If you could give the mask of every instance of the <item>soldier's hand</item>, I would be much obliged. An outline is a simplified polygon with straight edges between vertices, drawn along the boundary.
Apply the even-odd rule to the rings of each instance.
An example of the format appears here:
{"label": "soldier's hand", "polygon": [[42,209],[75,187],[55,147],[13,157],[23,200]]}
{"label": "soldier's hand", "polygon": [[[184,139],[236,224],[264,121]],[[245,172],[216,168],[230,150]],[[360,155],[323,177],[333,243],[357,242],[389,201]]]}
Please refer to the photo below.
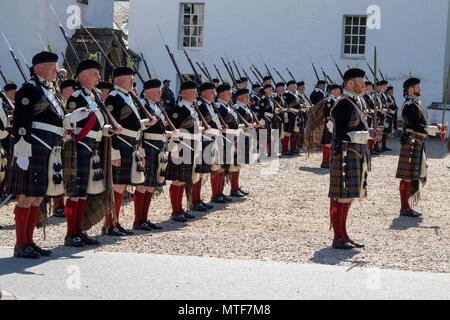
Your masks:
{"label": "soldier's hand", "polygon": [[77,109],[70,113],[69,118],[69,119],[71,123],[75,123],[84,119],[88,117],[90,113],[90,110],[85,107],[84,107]]}
{"label": "soldier's hand", "polygon": [[112,160],[111,162],[112,166],[116,167],[120,167],[121,165],[121,160],[119,159],[115,160]]}
{"label": "soldier's hand", "polygon": [[123,127],[120,125],[119,124],[115,130],[113,129],[112,128],[112,132],[117,135],[121,133],[123,131]]}
{"label": "soldier's hand", "polygon": [[151,126],[155,125],[157,121],[155,117],[153,116],[144,124],[147,126]]}

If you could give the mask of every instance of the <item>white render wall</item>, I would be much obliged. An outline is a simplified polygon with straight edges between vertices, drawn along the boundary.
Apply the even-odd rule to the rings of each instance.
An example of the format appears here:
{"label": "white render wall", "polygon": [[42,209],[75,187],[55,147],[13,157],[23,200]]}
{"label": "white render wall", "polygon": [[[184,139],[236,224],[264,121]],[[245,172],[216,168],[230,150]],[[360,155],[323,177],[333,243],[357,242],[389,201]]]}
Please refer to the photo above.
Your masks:
{"label": "white render wall", "polygon": [[[287,65],[298,81],[302,79],[307,83],[307,92],[311,91],[316,80],[311,65],[311,59],[319,70],[321,65],[333,79],[340,81],[339,76],[330,58],[330,53],[334,56],[341,68],[346,71],[346,65],[363,67],[370,74],[365,62],[373,63],[373,46],[377,46],[378,63],[382,71],[395,88],[395,95],[398,103],[402,102],[402,83],[408,76],[411,67],[413,75],[422,79],[422,95],[423,105],[427,106],[434,101],[441,101],[443,95],[444,61],[449,52],[447,34],[449,19],[449,0],[436,0],[429,2],[418,0],[375,1],[371,0],[285,0],[281,1],[265,0],[230,0],[225,1],[205,0],[196,2],[205,3],[205,23],[204,48],[188,50],[192,59],[205,61],[211,74],[215,75],[212,64],[217,63],[224,78],[226,73],[219,58],[219,54],[227,53],[247,67],[246,57],[254,63],[263,74],[263,59],[270,66],[275,66],[285,79],[289,78],[285,70]],[[129,44],[131,49],[144,54],[156,70],[160,79],[171,79],[173,89],[175,85],[175,72],[156,27],[161,29],[168,44],[177,59],[182,73],[192,73],[182,51],[178,50],[178,40],[180,0],[130,0]],[[343,15],[365,15],[368,7],[374,4],[381,8],[381,30],[367,30],[366,60],[341,58],[342,44]],[[277,82],[278,77],[271,71]],[[254,77],[247,68],[249,75]]]}
{"label": "white render wall", "polygon": [[[47,46],[49,40],[55,52],[59,55],[59,65],[62,66],[62,58],[60,52],[66,50],[66,43],[58,27],[58,23],[47,3],[51,3],[54,7],[69,37],[73,34],[74,30],[68,29],[66,23],[70,16],[66,11],[69,6],[77,4],[80,8],[82,21],[85,25],[101,27],[112,27],[113,11],[113,0],[90,0],[89,5],[79,4],[74,0],[14,0],[0,6],[0,31],[5,33],[12,47],[25,70],[26,68],[22,58],[19,53],[19,48],[31,66],[32,56],[42,50],[42,46],[38,36],[38,32]],[[0,38],[0,64],[5,75],[20,86],[24,82],[12,59],[2,36]],[[3,80],[0,80],[1,86],[4,86]],[[29,72],[25,71],[29,77]]]}

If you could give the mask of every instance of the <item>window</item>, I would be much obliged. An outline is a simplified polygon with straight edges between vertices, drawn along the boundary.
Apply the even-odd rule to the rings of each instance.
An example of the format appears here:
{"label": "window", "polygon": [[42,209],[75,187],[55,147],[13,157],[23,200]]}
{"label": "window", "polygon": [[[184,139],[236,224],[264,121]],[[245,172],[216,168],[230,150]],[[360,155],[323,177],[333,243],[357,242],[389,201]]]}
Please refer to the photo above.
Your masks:
{"label": "window", "polygon": [[344,16],[344,36],[343,55],[346,56],[356,57],[360,56],[363,57],[365,53],[366,37],[366,28],[367,16]]}
{"label": "window", "polygon": [[181,44],[180,47],[185,48],[199,48],[203,47],[204,23],[204,3],[182,3],[180,10],[181,10],[180,35]]}
{"label": "window", "polygon": [[84,4],[88,5],[88,0],[77,0],[78,3]]}

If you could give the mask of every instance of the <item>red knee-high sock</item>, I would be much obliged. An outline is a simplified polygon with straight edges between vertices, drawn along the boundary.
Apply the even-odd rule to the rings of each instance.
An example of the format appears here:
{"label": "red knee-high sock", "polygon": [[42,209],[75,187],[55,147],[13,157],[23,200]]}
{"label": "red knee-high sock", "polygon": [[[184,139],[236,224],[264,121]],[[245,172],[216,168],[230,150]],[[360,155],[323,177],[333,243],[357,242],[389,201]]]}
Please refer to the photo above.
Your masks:
{"label": "red knee-high sock", "polygon": [[372,139],[368,140],[368,142],[369,150],[372,151],[374,147],[374,143]]}
{"label": "red knee-high sock", "polygon": [[232,173],[231,178],[231,191],[235,191],[239,189],[239,176],[240,170],[237,171]]}
{"label": "red knee-high sock", "polygon": [[109,211],[105,214],[105,217],[104,228],[108,228],[112,226],[113,224],[112,213],[113,212]]}
{"label": "red knee-high sock", "polygon": [[140,192],[136,190],[135,190],[133,199],[134,205],[134,211],[135,217],[134,221],[135,223],[144,221],[142,215],[143,207],[145,199],[145,193]]}
{"label": "red knee-high sock", "polygon": [[201,194],[202,178],[200,178],[198,182],[194,184],[191,196],[191,203],[194,204],[200,201],[201,201]]}
{"label": "red knee-high sock", "polygon": [[344,238],[350,238],[347,233],[346,228],[346,224],[349,208],[349,203],[342,203],[343,210],[341,220],[341,228],[343,235]]}
{"label": "red knee-high sock", "polygon": [[382,135],[382,148],[386,148],[386,145],[387,135],[388,134],[384,133]]}
{"label": "red knee-high sock", "polygon": [[329,164],[330,152],[330,148],[324,146],[322,149],[323,157],[322,164]]}
{"label": "red knee-high sock", "polygon": [[119,221],[119,215],[122,202],[123,197],[123,193],[114,192],[115,210],[116,210],[117,220],[117,225],[120,224]]}
{"label": "red knee-high sock", "polygon": [[178,212],[184,211],[183,210],[183,199],[184,189],[184,184],[179,186],[178,187],[178,191],[177,196],[178,194],[177,202],[177,206]]}
{"label": "red knee-high sock", "polygon": [[399,187],[401,203],[401,210],[410,209],[409,200],[408,202],[411,183],[412,182],[407,182],[401,179]]}
{"label": "red knee-high sock", "polygon": [[78,208],[78,201],[67,200],[67,203],[65,208],[64,213],[66,217],[67,225],[67,236],[70,236],[76,233],[76,219]]}
{"label": "red knee-high sock", "polygon": [[220,195],[223,191],[223,185],[225,172],[223,171],[218,174],[218,179],[217,177],[218,181],[217,181],[218,183],[218,191]]}
{"label": "red knee-high sock", "polygon": [[340,207],[338,202],[333,200],[331,200],[330,205],[330,215],[331,223],[333,228],[334,236],[334,240],[337,240],[342,238],[343,237],[341,229],[340,220],[340,214],[339,209]]}
{"label": "red knee-high sock", "polygon": [[148,214],[151,201],[153,193],[151,192],[146,192],[145,195],[142,213],[142,221],[148,221]]}
{"label": "red knee-high sock", "polygon": [[283,137],[281,140],[282,148],[282,152],[284,152],[288,151],[288,149],[289,137]]}
{"label": "red knee-high sock", "polygon": [[379,149],[379,141],[376,141],[375,144],[375,149]]}
{"label": "red knee-high sock", "polygon": [[53,209],[64,209],[65,207],[64,200],[64,196],[62,196],[58,198],[55,201],[55,208]]}
{"label": "red knee-high sock", "polygon": [[26,208],[18,207],[17,204],[14,210],[15,218],[16,241],[16,247],[18,248],[22,247],[27,244],[27,229],[28,221],[30,217],[31,208]]}
{"label": "red knee-high sock", "polygon": [[293,151],[297,149],[297,140],[295,135],[293,133],[290,137],[290,150]]}
{"label": "red knee-high sock", "polygon": [[212,193],[212,197],[215,197],[219,195],[220,193],[218,189],[218,181],[219,173],[217,172],[211,172],[210,177]]}
{"label": "red knee-high sock", "polygon": [[82,232],[82,222],[84,215],[84,214],[87,201],[88,200],[80,199],[78,201],[78,206],[77,210],[76,221],[75,230],[74,230],[76,234],[81,234]]}
{"label": "red knee-high sock", "polygon": [[178,204],[178,186],[176,186],[173,184],[171,184],[169,189],[169,193],[172,207],[172,215],[178,213],[177,202]]}
{"label": "red knee-high sock", "polygon": [[33,236],[36,225],[39,220],[40,216],[41,210],[40,206],[34,207],[32,206],[31,208],[29,217],[27,225],[27,243],[30,244],[34,242],[33,240]]}

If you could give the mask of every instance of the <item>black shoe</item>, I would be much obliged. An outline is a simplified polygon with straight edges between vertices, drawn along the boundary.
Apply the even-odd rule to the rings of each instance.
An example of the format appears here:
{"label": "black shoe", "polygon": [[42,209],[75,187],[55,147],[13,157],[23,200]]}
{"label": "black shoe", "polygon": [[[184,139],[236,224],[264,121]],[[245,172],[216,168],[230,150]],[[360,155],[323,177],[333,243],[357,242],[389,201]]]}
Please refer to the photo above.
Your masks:
{"label": "black shoe", "polygon": [[58,208],[60,209],[55,209],[53,215],[54,217],[61,218],[65,218],[64,212],[64,208]]}
{"label": "black shoe", "polygon": [[349,243],[356,247],[356,248],[360,248],[365,247],[365,245],[361,243],[355,241],[347,237],[345,238],[347,242],[348,243]]}
{"label": "black shoe", "polygon": [[121,232],[118,228],[112,226],[107,229],[102,229],[102,235],[115,236],[125,236],[125,233]]}
{"label": "black shoe", "polygon": [[239,190],[240,189],[232,191],[230,193],[231,198],[232,197],[240,197],[238,198],[244,197],[244,193],[243,195]]}
{"label": "black shoe", "polygon": [[348,242],[344,242],[346,241],[343,239],[339,239],[337,240],[333,240],[332,245],[333,248],[336,249],[344,249],[346,250],[355,248],[355,246]]}
{"label": "black shoe", "polygon": [[325,168],[329,169],[330,168],[329,164],[321,164],[321,168]]}
{"label": "black shoe", "polygon": [[53,253],[49,250],[47,250],[43,249],[35,244],[36,243],[32,243],[30,246],[34,249],[34,251],[41,255],[42,256],[49,256]]}
{"label": "black shoe", "polygon": [[187,219],[194,219],[195,217],[195,215],[193,215],[185,211],[181,211],[183,212],[181,214]]}
{"label": "black shoe", "polygon": [[90,237],[85,233],[82,233],[79,235],[82,241],[85,245],[99,245],[100,243],[99,241],[94,239]]}
{"label": "black shoe", "polygon": [[151,231],[152,229],[147,223],[146,221],[142,221],[144,222],[139,222],[133,223],[133,228],[134,230]]}
{"label": "black shoe", "polygon": [[35,251],[32,246],[28,245],[26,245],[20,248],[14,247],[14,257],[26,258],[31,259],[36,259],[40,258],[40,254]]}
{"label": "black shoe", "polygon": [[216,203],[225,203],[228,201],[221,195],[217,195],[219,196],[211,197],[211,202]]}
{"label": "black shoe", "polygon": [[65,237],[64,245],[66,246],[73,247],[83,247],[85,246],[83,242],[80,237],[76,234],[73,235]]}
{"label": "black shoe", "polygon": [[234,200],[231,198],[226,196],[222,193],[219,195],[222,196],[226,201],[227,202],[231,202]]}
{"label": "black shoe", "polygon": [[392,149],[385,147],[383,147],[382,150],[385,151],[392,151]]}
{"label": "black shoe", "polygon": [[249,195],[249,192],[243,191],[240,187],[238,190],[245,196]]}
{"label": "black shoe", "polygon": [[163,228],[159,226],[158,226],[150,221],[149,219],[147,222],[147,224],[151,229],[155,229],[159,230]]}
{"label": "black shoe", "polygon": [[209,210],[214,208],[214,206],[209,204],[207,204],[202,201],[200,201],[203,206],[204,206]]}
{"label": "black shoe", "polygon": [[291,156],[292,154],[292,153],[288,151],[284,151],[283,153],[282,151],[282,156]]}
{"label": "black shoe", "polygon": [[400,216],[417,217],[421,216],[422,214],[413,210],[409,208],[408,209],[400,210]]}
{"label": "black shoe", "polygon": [[129,230],[127,230],[124,228],[119,224],[116,226],[118,230],[126,235],[132,235],[135,233]]}
{"label": "black shoe", "polygon": [[173,220],[179,222],[187,222],[187,220],[183,214],[182,212],[178,212],[180,213],[173,214],[172,217]]}
{"label": "black shoe", "polygon": [[203,212],[207,211],[207,209],[201,202],[197,202],[195,203],[191,206],[191,207],[193,211],[198,211]]}

